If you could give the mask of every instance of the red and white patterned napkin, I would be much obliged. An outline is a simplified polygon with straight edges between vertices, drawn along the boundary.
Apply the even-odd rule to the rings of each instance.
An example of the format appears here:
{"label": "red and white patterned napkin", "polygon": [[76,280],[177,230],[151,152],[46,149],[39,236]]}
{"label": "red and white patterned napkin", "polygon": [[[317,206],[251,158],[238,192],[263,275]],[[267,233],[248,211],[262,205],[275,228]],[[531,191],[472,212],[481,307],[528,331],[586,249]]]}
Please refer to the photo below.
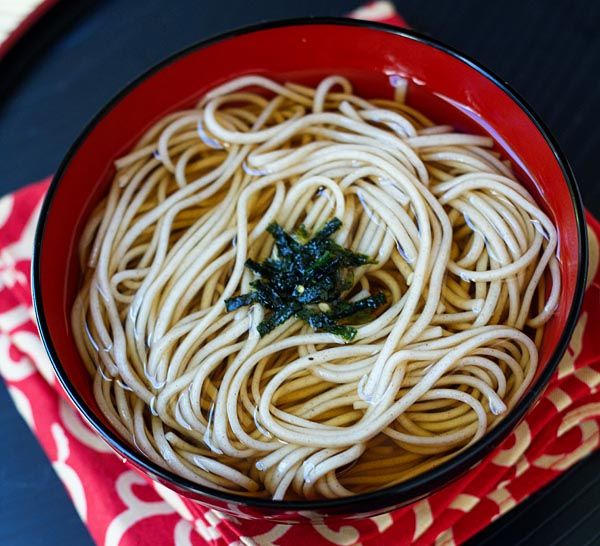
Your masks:
{"label": "red and white patterned napkin", "polygon": [[[600,236],[600,222],[587,215],[591,252],[589,282],[582,312],[568,350],[543,397],[504,443],[468,474],[426,499],[388,514],[346,523],[312,524],[294,526],[236,519],[187,500],[133,471],[92,432],[66,400],[54,375],[35,327],[30,291],[29,275],[33,237],[40,205],[48,185],[47,179],[0,199],[0,371],[17,408],[38,439],[68,491],[79,514],[98,545],[109,546],[157,545],[196,546],[202,545],[229,546],[269,545],[292,546],[310,541],[311,546],[407,544],[450,546],[463,542],[600,446],[600,341],[593,326],[600,323],[600,274],[598,270],[598,240]],[[390,3],[377,1],[351,15],[403,25]]]}

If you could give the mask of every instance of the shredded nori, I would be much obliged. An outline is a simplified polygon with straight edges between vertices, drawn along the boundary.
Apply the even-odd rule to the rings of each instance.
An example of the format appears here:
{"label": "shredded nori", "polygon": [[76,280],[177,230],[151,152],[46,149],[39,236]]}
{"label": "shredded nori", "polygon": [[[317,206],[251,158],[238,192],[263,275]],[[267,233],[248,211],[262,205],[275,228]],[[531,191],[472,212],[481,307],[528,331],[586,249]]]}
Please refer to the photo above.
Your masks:
{"label": "shredded nori", "polygon": [[337,217],[326,223],[312,238],[304,226],[300,226],[292,235],[286,232],[276,223],[270,224],[267,230],[274,238],[277,251],[276,257],[268,259],[261,263],[248,259],[245,265],[260,278],[251,283],[252,292],[225,300],[226,311],[234,311],[241,307],[258,303],[269,311],[257,329],[262,337],[292,317],[300,318],[314,329],[338,335],[350,342],[358,332],[355,328],[344,323],[352,320],[356,323],[365,322],[378,307],[386,303],[386,295],[381,292],[353,302],[343,299],[344,293],[353,286],[352,268],[374,263],[368,256],[343,248],[330,238],[343,224]]}

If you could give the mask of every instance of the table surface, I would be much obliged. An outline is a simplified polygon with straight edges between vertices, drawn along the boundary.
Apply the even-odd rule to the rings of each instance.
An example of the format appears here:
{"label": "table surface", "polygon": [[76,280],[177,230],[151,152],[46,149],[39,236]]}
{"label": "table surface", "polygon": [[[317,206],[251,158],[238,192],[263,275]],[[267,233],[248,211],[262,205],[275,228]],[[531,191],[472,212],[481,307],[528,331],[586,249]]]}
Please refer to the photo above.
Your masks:
{"label": "table surface", "polygon": [[[107,100],[136,75],[171,52],[216,33],[259,21],[294,16],[343,14],[358,6],[356,1],[341,0],[289,2],[271,0],[214,2],[193,0],[178,0],[168,5],[162,0],[62,0],[60,22],[40,34],[35,43],[29,44],[28,59],[20,65],[4,66],[0,82],[0,195],[51,174],[83,126]],[[600,3],[594,0],[547,2],[513,0],[498,2],[427,0],[396,0],[396,6],[413,27],[438,38],[480,60],[516,88],[545,120],[572,164],[588,210],[600,215],[600,192],[594,158],[600,147],[600,80],[596,75],[600,64]],[[0,544],[17,546],[88,545],[92,542],[40,447],[14,409],[4,386],[0,386],[0,424],[5,447],[0,453]],[[600,545],[600,456],[594,455],[485,530],[471,544]]]}

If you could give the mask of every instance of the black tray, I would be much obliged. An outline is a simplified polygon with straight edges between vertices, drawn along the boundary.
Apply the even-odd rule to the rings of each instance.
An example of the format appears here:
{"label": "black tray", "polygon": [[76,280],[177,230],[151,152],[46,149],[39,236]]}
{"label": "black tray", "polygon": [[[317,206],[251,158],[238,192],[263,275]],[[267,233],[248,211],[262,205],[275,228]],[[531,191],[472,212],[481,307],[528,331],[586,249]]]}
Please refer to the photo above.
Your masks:
{"label": "black tray", "polygon": [[[263,20],[306,15],[341,15],[355,8],[360,0],[249,1],[149,0],[60,0],[43,14],[0,61],[0,195],[51,174],[83,126],[110,97],[136,75],[171,52],[213,34]],[[594,214],[600,215],[600,185],[597,181],[595,155],[600,147],[600,86],[595,69],[600,66],[600,3],[594,1],[526,3],[520,0],[498,2],[427,0],[397,0],[397,6],[410,24],[476,57],[505,78],[530,102],[556,135],[573,166],[587,206]],[[26,426],[20,421],[4,387],[0,387],[0,421],[4,438],[11,438],[11,449],[0,450],[0,544],[35,545],[93,544],[63,489]],[[594,455],[497,521],[469,542],[473,545],[554,544],[569,545],[600,544],[600,455]]]}

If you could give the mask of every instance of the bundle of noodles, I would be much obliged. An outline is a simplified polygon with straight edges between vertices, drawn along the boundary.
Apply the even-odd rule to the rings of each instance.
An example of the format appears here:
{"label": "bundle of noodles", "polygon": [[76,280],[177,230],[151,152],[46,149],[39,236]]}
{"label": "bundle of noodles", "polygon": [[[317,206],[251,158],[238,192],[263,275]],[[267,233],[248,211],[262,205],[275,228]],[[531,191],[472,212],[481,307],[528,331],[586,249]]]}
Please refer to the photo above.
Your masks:
{"label": "bundle of noodles", "polygon": [[[554,226],[492,148],[491,138],[457,133],[452,127],[436,125],[401,100],[366,100],[353,94],[350,82],[338,76],[327,77],[314,89],[291,83],[282,85],[259,76],[245,76],[210,91],[194,109],[176,112],[155,123],[129,154],[118,160],[110,192],[92,213],[79,245],[83,281],[72,311],[72,328],[82,357],[93,378],[96,401],[116,431],[154,462],[199,484],[246,495],[291,499],[343,497],[396,484],[440,464],[483,436],[523,395],[535,374],[543,327],[556,306],[560,284]],[[314,233],[335,216],[342,226],[331,236],[339,246],[370,257],[369,263],[356,267],[344,296],[349,303],[382,292],[387,303],[353,325],[352,342],[328,331],[320,331],[293,314],[261,337],[257,328],[268,311],[257,303],[228,312],[225,301],[251,291],[258,274],[244,266],[249,257],[256,263],[278,259],[268,227],[276,222],[286,233]]]}

